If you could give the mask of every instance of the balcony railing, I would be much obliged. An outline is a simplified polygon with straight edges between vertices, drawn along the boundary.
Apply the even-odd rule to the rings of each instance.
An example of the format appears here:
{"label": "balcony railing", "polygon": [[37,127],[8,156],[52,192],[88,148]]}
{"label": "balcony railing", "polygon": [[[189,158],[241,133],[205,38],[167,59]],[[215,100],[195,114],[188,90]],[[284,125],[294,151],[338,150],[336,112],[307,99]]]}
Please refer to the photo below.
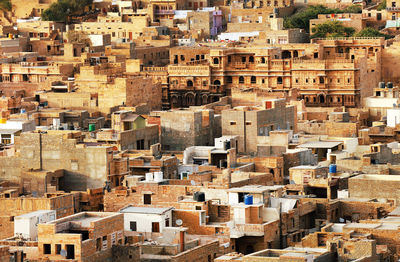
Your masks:
{"label": "balcony railing", "polygon": [[387,7],[386,10],[389,11],[400,11],[400,7]]}

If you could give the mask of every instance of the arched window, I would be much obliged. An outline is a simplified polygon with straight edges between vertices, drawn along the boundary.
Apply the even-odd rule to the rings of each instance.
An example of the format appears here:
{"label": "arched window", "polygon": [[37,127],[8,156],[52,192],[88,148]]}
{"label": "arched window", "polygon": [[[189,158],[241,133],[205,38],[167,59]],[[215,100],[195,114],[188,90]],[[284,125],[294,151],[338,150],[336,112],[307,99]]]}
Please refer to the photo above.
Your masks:
{"label": "arched window", "polygon": [[298,52],[296,49],[293,53],[293,57],[296,58],[298,57]]}
{"label": "arched window", "polygon": [[324,77],[320,76],[319,79],[320,84],[324,84]]}
{"label": "arched window", "polygon": [[214,58],[213,61],[214,64],[219,64],[219,59],[218,58]]}
{"label": "arched window", "polygon": [[262,57],[261,59],[261,63],[266,63],[266,61],[265,57]]}
{"label": "arched window", "polygon": [[220,80],[215,80],[214,83],[214,85],[218,86],[222,85],[221,84]]}
{"label": "arched window", "polygon": [[256,83],[256,77],[255,76],[251,76],[251,83],[254,84]]}
{"label": "arched window", "polygon": [[193,81],[192,80],[188,80],[187,83],[187,87],[193,87]]}
{"label": "arched window", "polygon": [[309,103],[309,98],[307,96],[305,99],[306,103]]}
{"label": "arched window", "polygon": [[255,57],[251,56],[249,58],[249,63],[254,63],[254,58]]}
{"label": "arched window", "polygon": [[244,83],[244,78],[245,77],[241,76],[239,78],[239,83],[242,84]]}
{"label": "arched window", "polygon": [[227,76],[226,81],[228,83],[232,83],[232,76]]}
{"label": "arched window", "polygon": [[278,77],[277,80],[277,84],[282,84],[283,82],[283,81],[282,77]]}

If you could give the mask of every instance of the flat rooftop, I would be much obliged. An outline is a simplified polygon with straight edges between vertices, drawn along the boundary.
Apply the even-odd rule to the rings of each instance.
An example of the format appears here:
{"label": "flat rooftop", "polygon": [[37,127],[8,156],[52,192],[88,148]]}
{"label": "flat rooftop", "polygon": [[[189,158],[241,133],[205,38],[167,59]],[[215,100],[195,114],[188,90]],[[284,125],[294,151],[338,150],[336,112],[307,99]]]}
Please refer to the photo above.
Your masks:
{"label": "flat rooftop", "polygon": [[296,147],[303,148],[333,148],[341,144],[343,144],[343,142],[335,141],[317,141],[313,142],[310,142],[302,144]]}
{"label": "flat rooftop", "polygon": [[241,192],[258,193],[262,193],[266,191],[275,191],[285,187],[281,185],[270,186],[254,185],[246,185],[246,186],[228,189],[227,192]]}
{"label": "flat rooftop", "polygon": [[87,228],[91,227],[91,223],[93,222],[102,220],[108,217],[110,217],[120,215],[119,213],[107,212],[82,212],[77,214],[76,214],[62,218],[52,221],[45,223],[48,224],[56,224],[56,225],[69,223],[69,225],[75,228]]}
{"label": "flat rooftop", "polygon": [[297,166],[289,168],[290,169],[302,170],[303,169],[318,169],[325,168],[327,167],[320,166],[304,165],[300,165],[302,166]]}
{"label": "flat rooftop", "polygon": [[15,219],[22,218],[29,218],[39,216],[43,214],[53,213],[53,211],[55,215],[55,210],[39,210],[37,211],[36,211],[20,215],[16,217],[15,218]]}
{"label": "flat rooftop", "polygon": [[363,174],[361,175],[360,175],[350,178],[352,180],[372,180],[389,181],[400,181],[400,176],[394,175],[386,175],[368,174]]}
{"label": "flat rooftop", "polygon": [[151,214],[155,214],[160,215],[165,213],[175,208],[171,207],[167,208],[162,208],[144,207],[136,207],[130,206],[125,208],[124,208],[119,211],[121,213],[132,213]]}

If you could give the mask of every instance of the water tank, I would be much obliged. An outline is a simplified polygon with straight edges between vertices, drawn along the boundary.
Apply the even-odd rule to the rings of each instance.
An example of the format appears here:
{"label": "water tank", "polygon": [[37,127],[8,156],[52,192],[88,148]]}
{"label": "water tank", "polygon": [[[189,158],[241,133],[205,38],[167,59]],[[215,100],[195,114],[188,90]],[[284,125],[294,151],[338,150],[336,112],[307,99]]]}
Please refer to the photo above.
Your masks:
{"label": "water tank", "polygon": [[7,120],[6,118],[0,118],[0,124],[6,124]]}
{"label": "water tank", "polygon": [[89,124],[89,132],[92,132],[96,130],[96,125],[94,124]]}
{"label": "water tank", "polygon": [[337,168],[336,164],[330,164],[329,167],[329,173],[335,174],[337,172]]}
{"label": "water tank", "polygon": [[21,110],[21,114],[26,113],[26,109],[22,108]]}
{"label": "water tank", "polygon": [[146,173],[145,176],[145,180],[148,181],[146,182],[153,181],[153,173]]}
{"label": "water tank", "polygon": [[154,172],[154,180],[155,182],[159,182],[163,181],[163,172]]}
{"label": "water tank", "polygon": [[385,82],[379,82],[379,88],[385,88]]}
{"label": "water tank", "polygon": [[195,192],[193,196],[193,199],[198,202],[202,202],[205,201],[205,193],[203,192]]}
{"label": "water tank", "polygon": [[244,196],[244,201],[245,205],[252,205],[253,203],[253,195],[250,195],[248,194]]}
{"label": "water tank", "polygon": [[388,82],[387,84],[387,88],[393,88],[393,83],[392,82]]}

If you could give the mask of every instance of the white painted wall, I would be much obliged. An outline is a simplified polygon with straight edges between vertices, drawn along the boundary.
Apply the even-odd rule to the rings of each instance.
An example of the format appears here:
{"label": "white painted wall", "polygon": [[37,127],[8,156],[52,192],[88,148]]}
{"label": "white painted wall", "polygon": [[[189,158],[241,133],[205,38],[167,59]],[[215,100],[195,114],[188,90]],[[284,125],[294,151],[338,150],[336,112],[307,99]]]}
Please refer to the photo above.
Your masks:
{"label": "white painted wall", "polygon": [[387,126],[392,127],[393,127],[397,126],[395,125],[400,123],[400,109],[398,108],[394,108],[392,109],[388,109],[387,112]]}
{"label": "white painted wall", "polygon": [[237,224],[245,224],[245,208],[243,207],[235,207],[234,210],[234,222]]}
{"label": "white painted wall", "polygon": [[21,233],[23,237],[32,241],[37,241],[37,225],[41,223],[45,223],[56,219],[56,211],[54,210],[46,210],[46,212],[43,212],[39,213],[36,211],[22,216],[18,216],[14,218],[14,234],[16,235]]}
{"label": "white painted wall", "polygon": [[136,233],[137,232],[152,232],[152,222],[159,222],[160,226],[160,233],[162,233],[164,228],[165,228],[165,222],[168,217],[169,219],[169,224],[171,227],[172,221],[172,211],[168,211],[163,215],[154,214],[138,213],[124,213],[124,230],[127,231],[131,231],[130,226],[130,222],[132,221],[136,221],[137,229]]}
{"label": "white painted wall", "polygon": [[238,193],[234,192],[229,192],[228,195],[229,200],[229,204],[238,204],[239,202],[239,200]]}

